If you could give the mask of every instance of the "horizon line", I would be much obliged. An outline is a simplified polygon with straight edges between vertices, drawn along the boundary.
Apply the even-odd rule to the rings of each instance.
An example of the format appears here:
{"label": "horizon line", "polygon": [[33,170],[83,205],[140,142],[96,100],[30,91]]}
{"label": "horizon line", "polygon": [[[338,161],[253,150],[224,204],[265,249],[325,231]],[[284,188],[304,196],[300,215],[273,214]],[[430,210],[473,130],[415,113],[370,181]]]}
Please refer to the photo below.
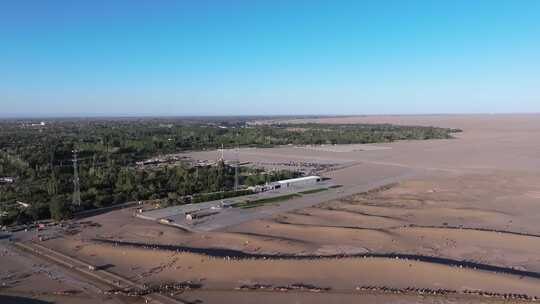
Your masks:
{"label": "horizon line", "polygon": [[462,115],[466,116],[473,115],[539,115],[540,112],[442,112],[438,113],[400,113],[386,114],[382,113],[376,114],[179,114],[177,115],[165,114],[86,114],[32,115],[34,114],[24,115],[15,114],[11,115],[0,115],[0,120],[13,120],[36,119],[50,120],[55,119],[122,119],[145,118],[231,118],[235,117],[242,118],[248,117],[261,118],[299,117],[303,118],[334,117],[365,117],[369,116],[373,117],[382,116],[457,116]]}

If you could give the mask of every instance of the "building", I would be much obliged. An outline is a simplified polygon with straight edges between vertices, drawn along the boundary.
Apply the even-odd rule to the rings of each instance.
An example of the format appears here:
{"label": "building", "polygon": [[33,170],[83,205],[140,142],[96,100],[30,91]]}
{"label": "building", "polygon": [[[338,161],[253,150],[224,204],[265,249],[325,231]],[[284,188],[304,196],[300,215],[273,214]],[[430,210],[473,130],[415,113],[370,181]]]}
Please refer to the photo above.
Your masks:
{"label": "building", "polygon": [[272,188],[271,186],[267,184],[268,185],[262,185],[250,186],[246,189],[253,191],[251,192],[256,193],[264,192],[270,190],[272,190]]}
{"label": "building", "polygon": [[305,176],[307,177],[302,177],[298,178],[283,180],[271,183],[272,188],[275,189],[287,188],[292,186],[296,186],[313,185],[318,183],[322,181],[322,178],[319,176]]}
{"label": "building", "polygon": [[25,208],[29,208],[31,205],[29,203],[25,203],[20,201],[16,201],[16,202],[20,207]]}
{"label": "building", "polygon": [[314,185],[324,180],[319,176],[307,176],[303,177],[278,181],[263,185],[251,186],[247,188],[255,193],[265,192],[272,190],[287,188],[293,186],[299,186]]}
{"label": "building", "polygon": [[13,177],[0,177],[0,184],[4,183],[8,184],[6,183],[13,183],[15,182],[15,178]]}
{"label": "building", "polygon": [[219,211],[217,211],[212,207],[209,209],[203,209],[189,213],[186,214],[186,220],[190,221],[193,220],[202,218],[214,215],[219,213]]}

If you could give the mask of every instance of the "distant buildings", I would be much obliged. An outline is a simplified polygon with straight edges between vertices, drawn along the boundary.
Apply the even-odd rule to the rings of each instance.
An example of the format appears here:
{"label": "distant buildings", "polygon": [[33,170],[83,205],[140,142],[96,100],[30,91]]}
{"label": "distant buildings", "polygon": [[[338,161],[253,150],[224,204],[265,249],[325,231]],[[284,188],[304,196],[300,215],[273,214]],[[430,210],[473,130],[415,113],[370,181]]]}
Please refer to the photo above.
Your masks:
{"label": "distant buildings", "polygon": [[44,127],[48,124],[46,122],[42,121],[38,123],[33,122],[25,123],[22,124],[22,127]]}
{"label": "distant buildings", "polygon": [[165,164],[174,164],[181,161],[186,161],[188,158],[184,156],[174,155],[167,155],[169,156],[151,158],[151,159],[136,162],[137,167],[153,166],[157,166]]}
{"label": "distant buildings", "polygon": [[0,184],[6,184],[13,183],[15,182],[15,178],[13,177],[0,177]]}
{"label": "distant buildings", "polygon": [[15,202],[18,203],[16,204],[23,208],[29,208],[31,205],[29,203],[25,203],[20,201]]}

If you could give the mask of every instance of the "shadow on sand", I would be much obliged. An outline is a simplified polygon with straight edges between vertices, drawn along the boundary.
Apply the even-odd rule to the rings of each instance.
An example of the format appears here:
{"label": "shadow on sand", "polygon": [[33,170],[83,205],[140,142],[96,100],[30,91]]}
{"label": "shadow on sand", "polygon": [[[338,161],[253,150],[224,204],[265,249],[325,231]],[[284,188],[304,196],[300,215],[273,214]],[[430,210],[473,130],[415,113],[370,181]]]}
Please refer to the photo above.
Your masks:
{"label": "shadow on sand", "polygon": [[27,298],[15,296],[10,296],[0,295],[0,303],[5,304],[52,304],[52,302],[50,302],[29,298]]}

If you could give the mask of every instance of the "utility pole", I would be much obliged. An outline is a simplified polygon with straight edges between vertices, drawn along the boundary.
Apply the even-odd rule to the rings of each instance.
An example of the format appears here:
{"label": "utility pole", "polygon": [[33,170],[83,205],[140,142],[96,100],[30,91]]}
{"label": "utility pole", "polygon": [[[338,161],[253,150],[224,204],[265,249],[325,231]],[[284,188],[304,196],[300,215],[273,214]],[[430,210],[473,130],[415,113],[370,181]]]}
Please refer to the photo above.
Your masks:
{"label": "utility pole", "polygon": [[73,150],[73,170],[74,168],[73,181],[74,185],[73,192],[72,204],[76,206],[80,206],[81,205],[81,201],[80,186],[78,172],[78,165],[77,150]]}
{"label": "utility pole", "polygon": [[236,154],[235,169],[235,179],[234,190],[236,191],[238,190],[239,182],[239,164],[238,147],[235,150]]}
{"label": "utility pole", "polygon": [[54,172],[54,153],[55,153],[53,145],[51,145],[51,148],[49,150],[49,165],[51,172]]}
{"label": "utility pole", "polygon": [[221,153],[220,157],[220,161],[224,161],[224,146],[222,143],[220,151]]}
{"label": "utility pole", "polygon": [[215,166],[216,166],[216,171],[218,176],[217,181],[217,190],[222,192],[224,184],[223,180],[224,168],[224,150],[223,145],[222,143],[221,148],[218,148],[218,152],[217,159]]}

